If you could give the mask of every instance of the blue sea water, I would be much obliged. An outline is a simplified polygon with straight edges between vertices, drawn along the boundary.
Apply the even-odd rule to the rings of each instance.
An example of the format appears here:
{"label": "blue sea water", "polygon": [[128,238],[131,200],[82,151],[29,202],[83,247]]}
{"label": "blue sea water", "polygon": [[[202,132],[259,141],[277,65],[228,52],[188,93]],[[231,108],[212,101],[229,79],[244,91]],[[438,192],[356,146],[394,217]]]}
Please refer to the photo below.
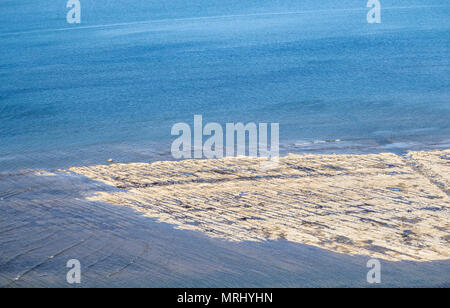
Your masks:
{"label": "blue sea water", "polygon": [[367,24],[366,0],[324,1],[300,0],[170,0],[164,1],[82,0],[82,24],[66,23],[66,1],[2,0],[0,8],[0,172],[31,168],[55,168],[103,162],[110,157],[122,162],[170,159],[171,127],[178,122],[192,123],[194,114],[202,114],[204,122],[279,122],[282,152],[344,152],[359,153],[389,151],[402,152],[412,149],[449,148],[450,142],[450,4],[447,0],[382,0],[382,24]]}

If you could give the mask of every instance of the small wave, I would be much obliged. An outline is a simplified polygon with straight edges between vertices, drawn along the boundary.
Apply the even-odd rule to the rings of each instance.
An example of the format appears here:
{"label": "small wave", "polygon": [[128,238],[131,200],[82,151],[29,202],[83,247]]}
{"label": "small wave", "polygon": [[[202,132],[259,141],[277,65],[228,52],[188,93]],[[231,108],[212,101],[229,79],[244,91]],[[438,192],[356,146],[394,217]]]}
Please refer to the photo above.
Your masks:
{"label": "small wave", "polygon": [[343,141],[340,139],[335,139],[333,140],[318,140],[308,141],[304,140],[298,141],[293,144],[296,146],[306,146],[318,144],[335,143]]}

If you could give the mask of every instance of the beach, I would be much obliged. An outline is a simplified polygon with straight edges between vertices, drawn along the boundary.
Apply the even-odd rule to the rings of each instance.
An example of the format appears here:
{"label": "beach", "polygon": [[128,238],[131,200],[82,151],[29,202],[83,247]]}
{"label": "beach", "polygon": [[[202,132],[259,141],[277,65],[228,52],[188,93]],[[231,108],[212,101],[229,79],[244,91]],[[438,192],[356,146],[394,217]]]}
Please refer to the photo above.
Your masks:
{"label": "beach", "polygon": [[449,150],[427,152],[413,152],[401,157],[390,153],[363,155],[290,155],[281,158],[277,167],[261,169],[260,159],[247,157],[204,160],[126,164],[113,163],[64,169],[56,171],[32,171],[2,177],[1,266],[0,282],[2,286],[64,286],[67,259],[78,258],[84,267],[84,286],[270,286],[368,286],[365,281],[365,263],[372,258],[379,258],[383,265],[383,283],[387,286],[448,286],[449,254],[449,198],[448,194]]}

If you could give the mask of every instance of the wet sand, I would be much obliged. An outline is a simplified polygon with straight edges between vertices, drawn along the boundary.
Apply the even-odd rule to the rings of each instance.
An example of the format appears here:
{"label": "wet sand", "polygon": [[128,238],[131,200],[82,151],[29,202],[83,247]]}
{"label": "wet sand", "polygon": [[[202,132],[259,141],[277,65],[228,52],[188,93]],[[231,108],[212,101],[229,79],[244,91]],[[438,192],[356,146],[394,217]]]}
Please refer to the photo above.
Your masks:
{"label": "wet sand", "polygon": [[254,159],[245,158],[204,161],[161,162],[150,164],[116,164],[74,168],[57,172],[33,171],[0,175],[1,208],[0,229],[0,287],[39,286],[70,286],[65,279],[68,259],[79,259],[82,265],[82,287],[104,286],[123,287],[139,286],[158,287],[228,287],[371,286],[366,281],[366,261],[375,256],[382,261],[382,286],[449,286],[450,266],[448,236],[448,188],[443,180],[448,179],[448,151],[411,153],[402,157],[391,154],[355,155],[318,155],[290,156],[281,159],[279,169],[261,169]]}

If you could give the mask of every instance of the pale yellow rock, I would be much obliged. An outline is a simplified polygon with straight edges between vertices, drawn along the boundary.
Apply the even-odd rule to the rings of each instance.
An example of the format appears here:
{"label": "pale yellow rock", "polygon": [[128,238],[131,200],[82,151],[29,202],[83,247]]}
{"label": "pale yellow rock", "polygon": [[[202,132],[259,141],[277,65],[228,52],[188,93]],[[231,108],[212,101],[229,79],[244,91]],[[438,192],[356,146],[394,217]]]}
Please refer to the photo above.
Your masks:
{"label": "pale yellow rock", "polygon": [[411,161],[416,167],[418,171],[423,173],[427,177],[435,184],[441,187],[448,195],[449,191],[448,190],[450,186],[450,150],[445,151],[440,151],[418,152],[410,152]]}
{"label": "pale yellow rock", "polygon": [[359,254],[396,261],[404,260],[425,261],[450,259],[450,220],[448,187],[450,171],[449,158],[450,151],[412,152],[403,157],[388,153],[363,155],[289,155],[280,159],[276,168],[261,168],[264,158],[228,158],[217,160],[188,160],[177,162],[118,164],[70,168],[71,171],[122,189],[118,192],[100,192],[88,199],[131,207],[150,217],[175,225],[179,228],[200,231],[210,236],[236,241],[257,241],[282,239],[315,246],[342,253]]}

